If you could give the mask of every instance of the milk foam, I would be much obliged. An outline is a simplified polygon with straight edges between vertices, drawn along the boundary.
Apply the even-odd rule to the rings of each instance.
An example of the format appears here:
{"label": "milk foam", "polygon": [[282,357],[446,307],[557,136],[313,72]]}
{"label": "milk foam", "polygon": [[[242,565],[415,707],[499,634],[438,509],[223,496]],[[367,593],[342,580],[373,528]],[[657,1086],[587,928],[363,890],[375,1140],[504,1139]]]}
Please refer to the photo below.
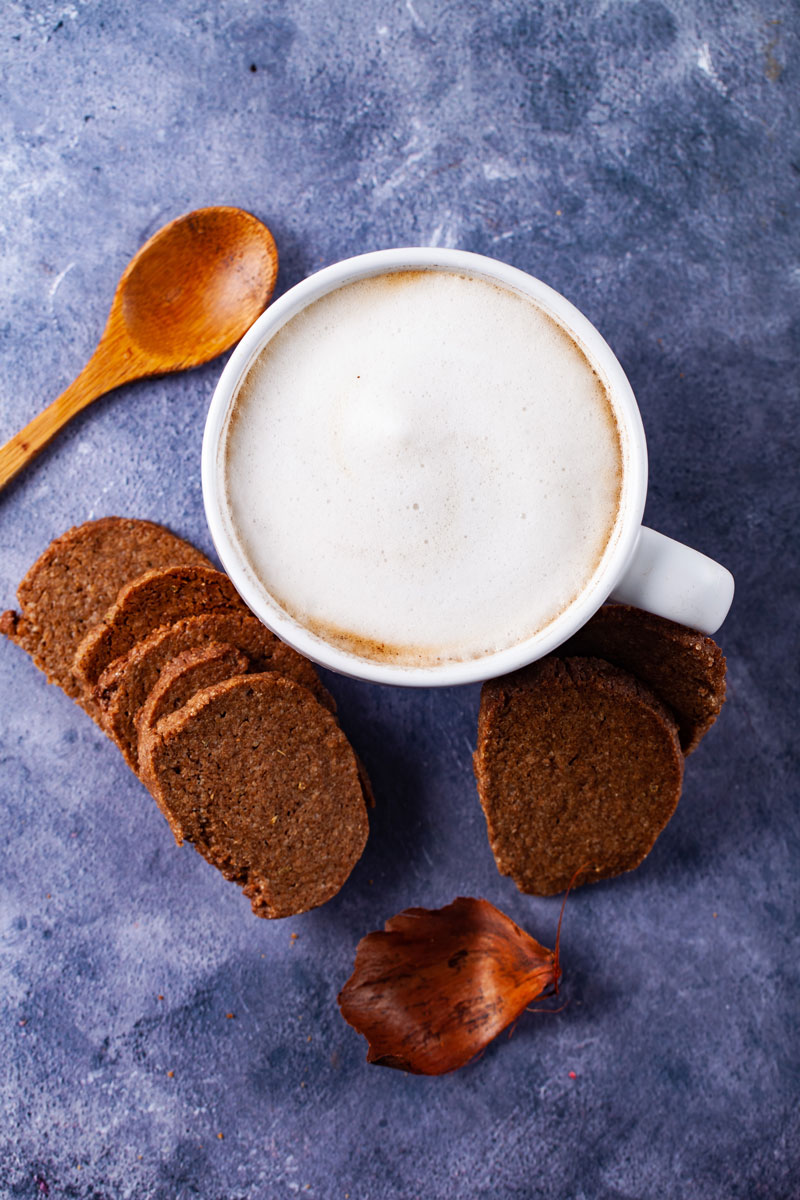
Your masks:
{"label": "milk foam", "polygon": [[421,667],[480,657],[521,642],[547,626],[588,586],[612,537],[620,504],[622,454],[619,433],[605,386],[576,342],[532,300],[483,279],[437,270],[388,275],[343,286],[312,304],[278,331],[252,365],[238,392],[223,438],[221,463],[229,533],[239,545],[255,583],[299,623],[359,657]]}

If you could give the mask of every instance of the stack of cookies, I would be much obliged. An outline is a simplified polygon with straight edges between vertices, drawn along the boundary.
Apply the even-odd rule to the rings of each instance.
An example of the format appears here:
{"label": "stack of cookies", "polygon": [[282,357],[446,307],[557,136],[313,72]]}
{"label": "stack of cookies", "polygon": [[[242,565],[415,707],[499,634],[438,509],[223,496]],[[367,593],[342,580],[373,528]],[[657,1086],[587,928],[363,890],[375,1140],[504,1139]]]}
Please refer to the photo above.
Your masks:
{"label": "stack of cookies", "polygon": [[681,792],[685,756],[693,751],[718,715],[725,697],[725,658],[711,638],[630,606],[607,605],[555,654],[512,674],[483,685],[474,768],[492,849],[500,872],[512,877],[521,891],[546,896],[576,885],[614,876],[640,865],[675,811]]}
{"label": "stack of cookies", "polygon": [[228,878],[242,886],[257,916],[278,917],[299,913],[325,902],[338,892],[364,849],[368,832],[367,783],[357,759],[335,717],[335,704],[308,660],[283,643],[251,615],[230,582],[199,551],[164,528],[146,521],[108,517],[75,527],[53,542],[28,572],[17,591],[21,612],[8,611],[0,617],[0,631],[27,651],[41,670],[87,711],[119,747],[125,759],[150,790],[179,842],[188,841]]}

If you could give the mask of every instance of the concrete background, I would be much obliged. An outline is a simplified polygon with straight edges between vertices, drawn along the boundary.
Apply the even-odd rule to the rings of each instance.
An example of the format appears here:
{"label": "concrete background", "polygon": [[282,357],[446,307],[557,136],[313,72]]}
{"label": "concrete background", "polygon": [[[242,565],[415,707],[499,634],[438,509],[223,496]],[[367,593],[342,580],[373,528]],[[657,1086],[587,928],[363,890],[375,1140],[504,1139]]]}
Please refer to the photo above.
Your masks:
{"label": "concrete background", "polygon": [[[334,996],[350,972],[356,940],[408,904],[441,905],[460,893],[486,896],[551,945],[559,902],[525,897],[495,871],[470,769],[479,689],[408,693],[331,679],[345,725],[369,766],[378,798],[368,850],[341,895],[319,912],[273,924],[254,919],[244,898],[187,847],[178,850],[155,806],[101,733],[11,645],[0,645],[0,1010],[0,1195],[225,1200],[298,1195],[375,1200],[399,1197],[788,1199],[800,1195],[798,929],[796,682],[798,290],[798,7],[789,0],[608,0],[543,3],[326,2],[9,0],[0,14],[2,144],[0,438],[6,439],[71,380],[96,344],[119,272],[145,238],[173,215],[210,203],[240,204],[270,224],[281,252],[280,292],[323,264],[376,247],[413,243],[458,246],[505,259],[559,288],[597,324],[621,359],[641,404],[652,457],[647,522],[721,559],[737,576],[735,608],[719,636],[730,666],[730,699],[718,724],[690,762],[680,810],[640,871],[572,896],[563,926],[564,1012],[527,1018],[461,1073],[429,1081],[365,1065],[365,1043],[340,1019]],[[200,497],[199,456],[204,416],[221,363],[194,372],[131,386],[85,412],[0,498],[0,606],[12,605],[17,581],[52,537],[88,517],[118,512],[162,521],[210,550]]]}

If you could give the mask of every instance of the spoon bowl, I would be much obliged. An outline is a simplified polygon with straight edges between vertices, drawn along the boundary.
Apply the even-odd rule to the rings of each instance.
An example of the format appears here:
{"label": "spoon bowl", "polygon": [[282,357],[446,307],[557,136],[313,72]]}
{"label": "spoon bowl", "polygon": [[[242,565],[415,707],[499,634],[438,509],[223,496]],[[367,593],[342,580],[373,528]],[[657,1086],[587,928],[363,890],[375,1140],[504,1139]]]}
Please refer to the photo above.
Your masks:
{"label": "spoon bowl", "polygon": [[236,208],[214,207],[187,214],[159,230],[132,259],[121,278],[117,293],[121,308],[121,319],[133,343],[160,364],[159,371],[178,370],[212,360],[240,339],[267,305],[277,276],[277,252],[271,233],[262,223],[248,213]]}
{"label": "spoon bowl", "polygon": [[278,262],[277,250],[271,232],[251,214],[235,207],[219,206],[193,211],[170,222],[150,238],[129,262],[118,283],[105,329],[90,361],[72,384],[0,450],[0,488],[34,457],[72,416],[113,388],[135,379],[190,368],[212,360],[238,342],[267,305],[275,285]]}

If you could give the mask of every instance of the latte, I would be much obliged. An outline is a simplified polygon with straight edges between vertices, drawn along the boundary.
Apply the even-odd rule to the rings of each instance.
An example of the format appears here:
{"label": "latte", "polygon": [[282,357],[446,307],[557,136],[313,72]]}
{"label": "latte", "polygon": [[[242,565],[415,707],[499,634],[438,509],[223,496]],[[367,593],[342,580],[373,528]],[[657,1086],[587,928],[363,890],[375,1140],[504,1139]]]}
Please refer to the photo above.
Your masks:
{"label": "latte", "polygon": [[619,429],[607,386],[580,344],[536,301],[484,278],[437,269],[384,274],[345,285],[316,300],[284,324],[254,359],[236,392],[223,431],[219,464],[225,522],[255,587],[307,630],[357,657],[416,668],[475,659],[521,643],[546,627],[588,589],[614,539],[620,517],[623,457]]}

